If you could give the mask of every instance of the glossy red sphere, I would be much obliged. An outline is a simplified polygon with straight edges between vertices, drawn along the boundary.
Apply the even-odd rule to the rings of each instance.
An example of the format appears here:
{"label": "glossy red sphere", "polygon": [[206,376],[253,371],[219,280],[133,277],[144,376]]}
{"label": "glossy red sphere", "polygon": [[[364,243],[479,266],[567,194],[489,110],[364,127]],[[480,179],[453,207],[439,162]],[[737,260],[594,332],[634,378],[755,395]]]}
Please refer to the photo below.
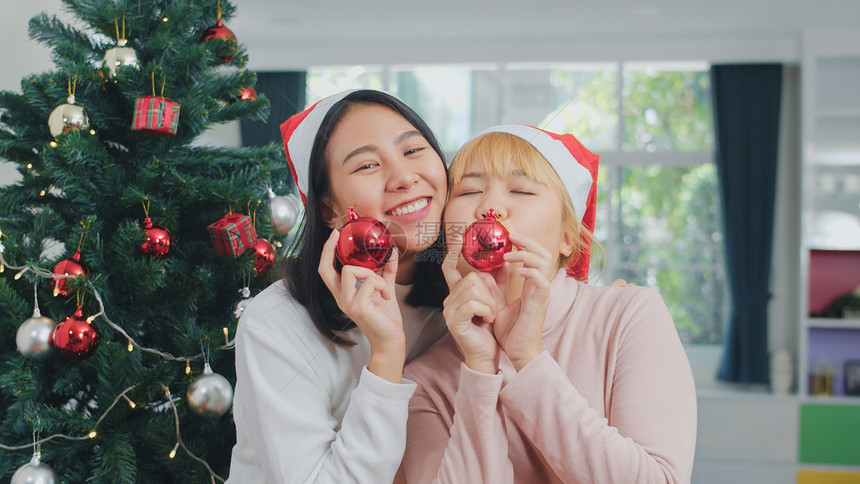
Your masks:
{"label": "glossy red sphere", "polygon": [[216,49],[216,53],[220,56],[222,61],[226,63],[230,61],[238,51],[238,45],[236,36],[230,29],[223,25],[222,20],[218,19],[216,25],[204,30],[201,36],[201,41],[213,40],[218,41]]}
{"label": "glossy red sphere", "polygon": [[172,239],[169,230],[161,225],[153,224],[150,218],[148,217],[144,219],[144,231],[146,235],[146,240],[140,246],[140,251],[143,255],[159,257],[167,254],[172,246]]}
{"label": "glossy red sphere", "polygon": [[[57,263],[53,269],[53,273],[57,276],[83,276],[87,274],[87,268],[83,262],[79,249],[71,258],[65,259]],[[69,286],[68,282],[72,277],[53,277],[54,289],[54,295],[58,295],[67,296],[71,294],[72,290]]]}
{"label": "glossy red sphere", "polygon": [[503,256],[512,250],[512,244],[509,238],[509,232],[502,223],[498,221],[494,210],[490,209],[484,219],[473,223],[464,231],[462,253],[466,261],[472,266],[481,271],[490,271],[502,266],[505,262]]}
{"label": "glossy red sphere", "polygon": [[336,249],[336,256],[342,265],[353,265],[368,268],[377,272],[387,263],[393,251],[394,241],[387,227],[379,221],[372,218],[359,216],[351,207],[348,211],[349,220],[340,230],[340,234]]}
{"label": "glossy red sphere", "polygon": [[70,316],[58,324],[52,333],[51,342],[52,346],[56,348],[61,355],[68,360],[74,362],[82,360],[88,357],[98,348],[99,342],[99,334],[97,328],[92,324],[87,322],[83,317],[83,310],[79,305],[74,314]]}
{"label": "glossy red sphere", "polygon": [[257,277],[269,270],[274,265],[276,253],[274,246],[266,239],[261,237],[256,240],[254,251],[255,263],[252,269]]}

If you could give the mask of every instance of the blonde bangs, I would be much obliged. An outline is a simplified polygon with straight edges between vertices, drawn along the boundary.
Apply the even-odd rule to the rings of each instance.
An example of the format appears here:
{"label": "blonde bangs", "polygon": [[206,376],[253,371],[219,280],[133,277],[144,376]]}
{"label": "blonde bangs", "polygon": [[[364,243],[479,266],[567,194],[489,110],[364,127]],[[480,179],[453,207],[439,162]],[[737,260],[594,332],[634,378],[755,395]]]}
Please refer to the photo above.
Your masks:
{"label": "blonde bangs", "polygon": [[505,133],[492,132],[474,139],[463,146],[455,156],[449,169],[450,185],[452,186],[460,182],[466,173],[483,173],[506,181],[512,172],[519,171],[532,180],[547,186],[553,186],[553,180],[560,186],[560,179],[546,159],[531,144],[519,137]]}

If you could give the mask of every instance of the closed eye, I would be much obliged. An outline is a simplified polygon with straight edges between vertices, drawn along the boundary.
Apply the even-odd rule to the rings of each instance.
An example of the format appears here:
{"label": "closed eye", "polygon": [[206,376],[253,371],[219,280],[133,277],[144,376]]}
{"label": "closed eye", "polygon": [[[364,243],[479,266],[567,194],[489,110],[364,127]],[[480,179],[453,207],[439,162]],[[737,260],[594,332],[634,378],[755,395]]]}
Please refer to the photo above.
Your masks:
{"label": "closed eye", "polygon": [[514,194],[521,195],[536,195],[534,194],[536,193],[527,191],[519,190],[511,190],[510,192]]}

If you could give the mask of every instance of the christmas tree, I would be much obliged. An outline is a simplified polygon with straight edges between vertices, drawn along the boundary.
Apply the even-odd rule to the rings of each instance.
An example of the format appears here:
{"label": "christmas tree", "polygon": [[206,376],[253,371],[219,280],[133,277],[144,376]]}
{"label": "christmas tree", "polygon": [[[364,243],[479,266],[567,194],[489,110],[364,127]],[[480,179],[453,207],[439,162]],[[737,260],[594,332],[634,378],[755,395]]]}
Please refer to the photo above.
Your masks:
{"label": "christmas tree", "polygon": [[74,22],[64,22],[57,15],[39,14],[28,25],[31,37],[52,49],[55,70],[23,78],[20,92],[0,91],[0,158],[16,163],[23,179],[0,189],[0,396],[0,480],[19,482],[36,475],[53,476],[54,482],[151,483],[223,481],[227,475],[235,433],[230,411],[235,376],[231,340],[239,312],[252,292],[271,283],[275,248],[296,217],[293,199],[278,195],[290,192],[282,147],[236,148],[200,146],[193,143],[209,126],[244,118],[262,120],[268,117],[268,100],[254,91],[255,74],[245,69],[248,54],[227,26],[237,9],[225,0],[62,0]]}

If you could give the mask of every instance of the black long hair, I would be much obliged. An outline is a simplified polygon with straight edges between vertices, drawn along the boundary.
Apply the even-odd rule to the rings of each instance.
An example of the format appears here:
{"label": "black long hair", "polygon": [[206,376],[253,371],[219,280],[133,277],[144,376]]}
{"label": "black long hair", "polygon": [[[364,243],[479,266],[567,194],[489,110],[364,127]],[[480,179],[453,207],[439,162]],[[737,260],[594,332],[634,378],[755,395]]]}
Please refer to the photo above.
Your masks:
{"label": "black long hair", "polygon": [[[349,109],[357,104],[377,104],[391,109],[405,118],[426,139],[442,160],[447,175],[444,155],[434,134],[426,124],[413,110],[400,100],[383,92],[372,90],[359,90],[350,93],[331,107],[322,121],[315,138],[310,156],[309,179],[304,218],[290,251],[292,255],[282,269],[285,286],[292,296],[306,308],[315,326],[325,337],[342,346],[350,346],[356,343],[345,337],[344,332],[356,326],[338,307],[335,299],[319,275],[318,268],[320,263],[322,248],[332,231],[322,217],[319,201],[330,194],[330,176],[325,152],[330,135]],[[416,254],[417,262],[412,288],[405,302],[413,307],[428,306],[440,308],[448,291],[441,271],[442,231],[440,226],[440,235],[428,249]]]}

